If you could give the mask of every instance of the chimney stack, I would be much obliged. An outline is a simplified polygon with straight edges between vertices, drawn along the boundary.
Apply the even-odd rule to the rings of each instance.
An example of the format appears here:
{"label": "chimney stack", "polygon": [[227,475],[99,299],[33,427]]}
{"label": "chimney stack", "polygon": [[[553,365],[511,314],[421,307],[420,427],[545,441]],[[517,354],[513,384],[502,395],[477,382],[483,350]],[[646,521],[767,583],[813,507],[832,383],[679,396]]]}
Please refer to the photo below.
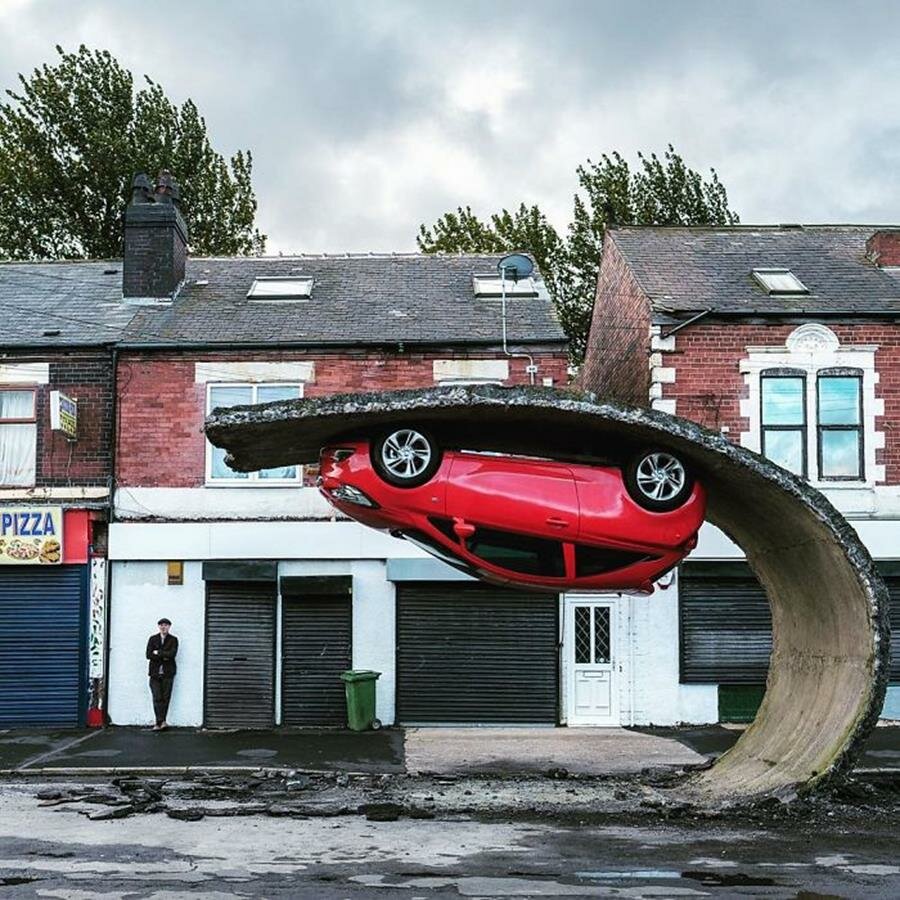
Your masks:
{"label": "chimney stack", "polygon": [[880,267],[900,267],[900,228],[881,229],[875,233],[866,241],[866,257]]}
{"label": "chimney stack", "polygon": [[188,230],[180,211],[181,191],[176,181],[168,171],[159,172],[155,188],[145,174],[137,174],[132,181],[132,196],[125,212],[123,262],[123,297],[126,302],[137,304],[163,304],[172,302],[185,278]]}

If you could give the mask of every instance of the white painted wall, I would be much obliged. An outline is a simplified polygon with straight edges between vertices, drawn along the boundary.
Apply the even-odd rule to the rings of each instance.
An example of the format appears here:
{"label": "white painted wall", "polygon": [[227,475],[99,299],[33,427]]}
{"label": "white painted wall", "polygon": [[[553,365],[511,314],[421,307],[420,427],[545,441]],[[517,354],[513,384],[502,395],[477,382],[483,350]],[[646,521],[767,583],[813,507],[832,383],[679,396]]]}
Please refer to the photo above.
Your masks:
{"label": "white painted wall", "polygon": [[203,674],[205,619],[205,594],[201,562],[187,562],[184,568],[184,585],[168,586],[165,562],[118,562],[112,564],[112,587],[110,611],[109,692],[108,712],[114,725],[152,725],[154,721],[145,654],[147,639],[157,631],[157,620],[164,616],[172,620],[172,633],[179,638],[178,666],[168,720],[172,726],[200,726],[203,718]]}
{"label": "white painted wall", "polygon": [[258,520],[296,519],[329,521],[344,518],[312,487],[287,487],[280,485],[262,485],[256,481],[233,485],[208,485],[196,488],[121,487],[115,492],[116,517],[121,520],[137,521],[152,519],[189,522],[227,519]]}
{"label": "white painted wall", "polygon": [[116,560],[256,559],[385,559],[390,557],[429,558],[427,554],[408,542],[350,521],[330,522],[279,522],[113,523],[109,529],[109,558]]}
{"label": "white painted wall", "polygon": [[677,577],[665,588],[658,588],[651,596],[631,596],[633,631],[634,637],[630,660],[633,681],[634,725],[673,725],[683,723],[705,724],[718,721],[718,691],[716,685],[684,685],[679,683],[679,642]]}

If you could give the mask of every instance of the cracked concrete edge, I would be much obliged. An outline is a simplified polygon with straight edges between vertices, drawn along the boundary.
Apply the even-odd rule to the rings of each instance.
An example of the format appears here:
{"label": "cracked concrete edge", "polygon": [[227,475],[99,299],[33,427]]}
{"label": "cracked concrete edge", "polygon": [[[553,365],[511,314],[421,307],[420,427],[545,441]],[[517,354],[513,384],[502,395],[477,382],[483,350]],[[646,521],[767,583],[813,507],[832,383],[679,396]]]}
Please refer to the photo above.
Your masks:
{"label": "cracked concrete edge", "polygon": [[[651,442],[683,453],[710,488],[710,520],[740,545],[768,593],[775,627],[790,604],[780,594],[796,595],[807,604],[805,622],[815,631],[813,589],[798,572],[785,574],[787,566],[805,558],[813,563],[807,581],[821,580],[828,613],[865,643],[845,653],[810,652],[794,663],[784,657],[804,646],[795,643],[804,630],[793,624],[792,643],[783,637],[789,630],[785,623],[774,628],[774,650],[767,693],[756,721],[697,783],[707,791],[762,793],[818,787],[849,772],[879,714],[887,687],[889,656],[888,592],[868,552],[850,525],[820,492],[768,460],[691,421],[654,410],[599,400],[591,395],[542,388],[478,386],[421,389],[312,398],[221,411],[207,418],[206,434],[213,443],[227,450],[229,463],[239,470],[317,461],[319,448],[338,438],[365,434],[415,417],[417,423],[479,441],[479,449],[547,455],[581,450],[594,439],[617,439],[637,445]],[[855,675],[856,695],[849,700],[832,691],[833,705],[853,703],[846,713],[825,708],[822,691],[812,690],[824,728],[830,714],[841,722],[829,723],[836,732],[817,756],[811,712],[783,699],[793,679],[802,681],[802,663],[816,664],[822,666],[823,680],[834,679],[828,664]],[[782,736],[778,759],[766,754],[764,734],[771,737],[775,717],[789,720],[792,711],[806,733],[808,746],[800,746],[803,774],[778,785],[770,770],[790,769],[787,750],[791,735]],[[748,788],[722,777],[738,760],[745,766]],[[758,505],[779,513],[767,521],[752,521]],[[789,516],[798,516],[798,529],[776,538]],[[847,591],[846,610],[834,596],[838,585]],[[785,708],[770,710],[773,693],[777,693]],[[853,600],[864,602],[864,616],[856,615]],[[807,671],[807,686],[815,683]]]}

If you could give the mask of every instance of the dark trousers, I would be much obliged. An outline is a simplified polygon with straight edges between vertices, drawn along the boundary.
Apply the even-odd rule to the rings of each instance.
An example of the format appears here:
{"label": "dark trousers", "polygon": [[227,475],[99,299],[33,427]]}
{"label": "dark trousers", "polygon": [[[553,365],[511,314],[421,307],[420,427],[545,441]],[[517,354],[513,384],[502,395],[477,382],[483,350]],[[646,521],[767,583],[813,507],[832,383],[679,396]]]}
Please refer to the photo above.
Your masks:
{"label": "dark trousers", "polygon": [[149,678],[150,688],[152,694],[154,710],[157,726],[166,720],[174,681],[174,676],[166,676],[158,677],[154,676]]}

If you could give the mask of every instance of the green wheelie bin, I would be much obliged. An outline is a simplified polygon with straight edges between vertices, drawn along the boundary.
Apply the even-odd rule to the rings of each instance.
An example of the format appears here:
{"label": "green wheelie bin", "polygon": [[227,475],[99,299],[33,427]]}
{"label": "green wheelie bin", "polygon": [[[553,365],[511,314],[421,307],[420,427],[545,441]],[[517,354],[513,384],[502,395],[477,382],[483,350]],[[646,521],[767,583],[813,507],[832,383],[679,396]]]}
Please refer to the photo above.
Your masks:
{"label": "green wheelie bin", "polygon": [[382,673],[369,670],[350,670],[343,672],[340,676],[345,685],[348,725],[351,730],[362,731],[380,728],[381,724],[375,715],[376,709],[376,687],[375,683]]}

